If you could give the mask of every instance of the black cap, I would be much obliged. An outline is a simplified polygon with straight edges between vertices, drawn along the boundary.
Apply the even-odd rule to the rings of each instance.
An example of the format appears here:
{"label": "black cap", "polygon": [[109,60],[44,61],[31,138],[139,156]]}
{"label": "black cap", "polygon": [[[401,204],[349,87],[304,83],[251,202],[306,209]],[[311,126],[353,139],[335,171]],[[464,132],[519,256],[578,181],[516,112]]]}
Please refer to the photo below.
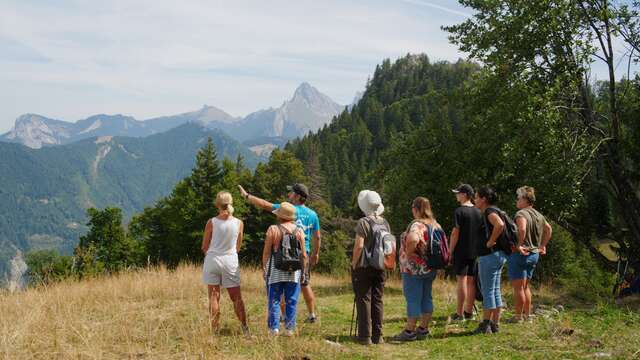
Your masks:
{"label": "black cap", "polygon": [[287,190],[295,193],[306,198],[310,197],[309,196],[309,192],[307,187],[303,184],[299,183],[296,183],[290,186],[287,186]]}
{"label": "black cap", "polygon": [[465,194],[470,197],[473,197],[475,192],[472,186],[468,184],[462,184],[456,188],[451,191],[457,194],[457,193],[461,193]]}

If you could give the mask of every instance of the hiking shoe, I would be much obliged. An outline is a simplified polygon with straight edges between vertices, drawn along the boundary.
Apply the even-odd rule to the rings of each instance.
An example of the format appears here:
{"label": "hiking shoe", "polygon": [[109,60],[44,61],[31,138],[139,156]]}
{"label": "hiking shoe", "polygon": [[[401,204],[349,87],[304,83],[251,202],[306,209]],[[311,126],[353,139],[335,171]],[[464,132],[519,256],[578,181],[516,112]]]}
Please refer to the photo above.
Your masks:
{"label": "hiking shoe", "polygon": [[404,342],[417,340],[417,332],[415,331],[411,331],[403,330],[398,334],[392,337],[392,341]]}
{"label": "hiking shoe", "polygon": [[451,321],[464,321],[464,317],[463,316],[456,313],[455,313],[450,316]]}
{"label": "hiking shoe", "polygon": [[383,337],[381,336],[378,338],[376,338],[372,339],[372,343],[378,345],[384,344],[385,342]]}
{"label": "hiking shoe", "polygon": [[524,320],[523,319],[519,317],[514,316],[504,321],[505,323],[512,324],[520,324],[524,322]]}
{"label": "hiking shoe", "polygon": [[500,327],[498,323],[490,322],[490,328],[492,333],[498,333]]}
{"label": "hiking shoe", "polygon": [[293,329],[285,329],[284,336],[289,337],[295,336],[294,335],[295,333]]}
{"label": "hiking shoe", "polygon": [[269,331],[269,335],[274,337],[279,336],[279,329],[270,329]]}
{"label": "hiking shoe", "polygon": [[483,320],[473,332],[473,334],[491,334],[493,333],[491,327],[491,321],[489,320]]}
{"label": "hiking shoe", "polygon": [[430,334],[429,329],[421,327],[418,327],[416,330],[416,339],[419,340],[423,340],[427,338]]}
{"label": "hiking shoe", "polygon": [[524,321],[528,323],[532,323],[536,318],[536,315],[532,314],[530,314],[530,315],[526,317]]}
{"label": "hiking shoe", "polygon": [[304,321],[306,323],[315,324],[317,320],[317,316],[313,315],[309,315]]}
{"label": "hiking shoe", "polygon": [[355,341],[359,344],[362,345],[369,346],[367,345],[372,345],[372,341],[370,337],[364,338],[356,337]]}
{"label": "hiking shoe", "polygon": [[250,333],[248,326],[244,325],[243,327],[242,325],[242,330],[243,336],[248,338],[249,337],[251,336]]}
{"label": "hiking shoe", "polygon": [[465,311],[464,313],[463,311],[463,317],[465,321],[471,321],[476,320],[476,318],[473,312],[469,313]]}

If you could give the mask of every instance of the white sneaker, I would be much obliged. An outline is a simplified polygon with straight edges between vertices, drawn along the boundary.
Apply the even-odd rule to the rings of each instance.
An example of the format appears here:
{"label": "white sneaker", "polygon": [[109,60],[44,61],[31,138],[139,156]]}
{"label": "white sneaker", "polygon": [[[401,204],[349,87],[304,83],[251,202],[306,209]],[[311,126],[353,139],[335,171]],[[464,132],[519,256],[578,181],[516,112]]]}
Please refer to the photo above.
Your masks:
{"label": "white sneaker", "polygon": [[294,336],[294,330],[288,329],[286,329],[284,333],[285,336],[290,337]]}
{"label": "white sneaker", "polygon": [[270,329],[269,331],[269,335],[274,336],[278,336],[279,334],[279,329]]}

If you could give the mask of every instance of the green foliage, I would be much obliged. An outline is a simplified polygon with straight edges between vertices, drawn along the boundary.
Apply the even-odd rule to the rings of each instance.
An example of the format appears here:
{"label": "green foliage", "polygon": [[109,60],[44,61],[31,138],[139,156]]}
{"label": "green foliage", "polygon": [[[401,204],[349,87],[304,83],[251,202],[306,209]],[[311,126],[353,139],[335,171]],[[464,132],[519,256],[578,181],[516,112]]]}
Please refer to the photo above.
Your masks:
{"label": "green foliage", "polygon": [[615,276],[602,267],[600,263],[596,261],[584,245],[574,240],[570,233],[558,226],[554,226],[553,237],[547,247],[547,255],[541,257],[534,273],[534,283],[551,283],[559,285],[572,296],[582,300],[592,301],[610,296],[613,287]]}
{"label": "green foliage", "polygon": [[315,270],[322,273],[326,273],[336,275],[343,275],[349,272],[350,260],[348,259],[346,250],[352,241],[352,239],[343,231],[339,230],[331,233],[323,233],[319,262],[316,267]]}
{"label": "green foliage", "polygon": [[65,279],[73,275],[73,257],[71,256],[60,255],[56,250],[37,250],[35,251],[31,251],[26,254],[26,261],[28,268],[27,277],[28,275],[30,285],[45,285],[57,281]]}
{"label": "green foliage", "polygon": [[492,184],[502,196],[498,205],[512,214],[515,210],[515,189],[525,184],[536,188],[538,196],[537,208],[571,232],[557,231],[537,275],[538,281],[558,281],[568,285],[572,278],[584,280],[595,289],[594,294],[606,294],[609,278],[582,243],[576,243],[576,225],[583,229],[602,228],[608,221],[608,197],[604,198],[591,177],[585,177],[592,165],[590,160],[597,145],[588,132],[583,131],[581,117],[557,104],[567,87],[559,78],[547,79],[519,78],[499,67],[487,66],[481,69],[472,64],[461,62],[454,64],[430,64],[425,56],[408,56],[393,63],[386,61],[378,67],[362,100],[351,112],[345,112],[319,132],[289,144],[287,148],[305,163],[319,163],[319,174],[330,200],[339,210],[333,212],[359,217],[360,213],[356,207],[355,194],[363,188],[374,188],[381,192],[386,208],[385,214],[395,232],[402,231],[411,218],[410,203],[417,195],[430,198],[437,219],[448,230],[453,226],[451,217],[457,204],[450,190],[462,181],[477,185]]}
{"label": "green foliage", "polygon": [[[286,186],[297,182],[308,183],[308,178],[305,174],[303,164],[290,152],[277,149],[271,153],[268,163],[257,166],[252,179],[245,177],[242,184],[249,193],[274,203],[288,201]],[[269,212],[249,206],[246,213],[244,246],[239,255],[244,262],[256,264],[260,262],[266,231],[269,226],[275,223],[275,217]]]}
{"label": "green foliage", "polygon": [[154,263],[163,263],[174,268],[181,262],[200,262],[204,258],[200,247],[206,222],[216,214],[215,199],[217,192],[224,190],[229,191],[234,198],[234,216],[245,220],[245,236],[239,256],[244,263],[258,263],[261,257],[265,230],[276,220],[272,214],[248,205],[241,197],[237,187],[240,183],[257,196],[273,201],[286,201],[286,185],[307,180],[304,175],[302,163],[290,153],[276,149],[271,155],[268,163],[258,165],[254,175],[244,166],[243,157],[238,157],[235,162],[225,158],[221,164],[217,158],[215,147],[210,140],[198,153],[196,163],[191,175],[179,182],[170,195],[159,200],[154,207],[146,208],[141,214],[134,216],[128,228],[133,238],[144,244],[149,260]]}
{"label": "green foliage", "polygon": [[241,154],[246,167],[254,168],[259,159],[245,147],[218,130],[208,130],[194,124],[187,124],[162,133],[142,138],[114,137],[110,140],[96,143],[96,139],[88,139],[65,145],[31,149],[19,144],[0,142],[0,227],[0,278],[4,278],[8,262],[15,254],[15,247],[23,251],[47,248],[59,250],[63,254],[72,254],[80,236],[88,231],[86,209],[93,207],[100,209],[111,206],[120,207],[126,219],[168,194],[178,181],[188,175],[193,167],[196,152],[210,136],[220,155],[234,159]]}
{"label": "green foliage", "polygon": [[111,273],[123,270],[127,268],[139,265],[142,261],[143,249],[141,244],[128,237],[122,224],[122,211],[118,208],[107,208],[100,210],[91,207],[87,212],[90,219],[87,225],[91,228],[89,232],[80,238],[80,242],[75,250],[77,270],[81,276],[96,275],[105,272]]}
{"label": "green foliage", "polygon": [[[560,185],[568,183],[580,190],[573,194],[561,190],[559,199],[552,193],[547,198],[554,201],[550,208],[558,221],[605,263],[591,244],[592,235],[606,236],[618,241],[623,253],[634,258],[640,258],[640,190],[637,167],[630,159],[637,157],[633,151],[635,141],[634,132],[637,127],[637,117],[629,116],[637,105],[633,105],[635,85],[627,79],[620,82],[616,77],[618,65],[623,61],[627,64],[627,74],[631,74],[631,64],[637,61],[640,48],[639,3],[612,2],[599,0],[571,2],[561,0],[516,2],[461,0],[461,4],[475,10],[474,15],[461,24],[444,28],[451,33],[451,40],[474,58],[486,64],[485,72],[501,95],[521,88],[523,96],[497,108],[518,118],[552,120],[550,129],[541,128],[542,133],[550,133],[555,142],[561,144],[552,155],[554,160],[569,160],[562,167],[546,168],[561,171],[557,180],[553,173],[548,176],[551,184]],[[605,204],[609,202],[615,206],[603,208],[611,214],[600,214],[597,225],[590,224],[580,215],[591,212],[587,205],[595,203]],[[596,61],[608,69],[607,81],[592,85],[590,71]],[[574,200],[566,210],[554,205],[563,204],[570,196]],[[569,161],[575,152],[580,160],[573,162]],[[598,194],[606,190],[607,201]],[[522,108],[517,104],[533,104]],[[594,193],[597,199],[588,199]]]}
{"label": "green foliage", "polygon": [[[365,187],[381,190],[386,180],[387,166],[392,166],[395,159],[383,158],[383,153],[395,142],[401,142],[417,128],[431,124],[436,114],[445,113],[451,122],[444,127],[456,128],[461,120],[455,108],[447,106],[452,99],[458,96],[471,75],[478,70],[478,66],[462,61],[453,64],[445,62],[431,63],[426,55],[408,55],[392,63],[388,59],[377,67],[363,97],[350,113],[345,111],[319,132],[289,143],[286,147],[305,163],[319,163],[320,174],[315,176],[322,182],[327,201],[352,216],[359,216],[359,212],[354,206],[356,193]],[[428,144],[419,144],[418,149],[428,148]]]}

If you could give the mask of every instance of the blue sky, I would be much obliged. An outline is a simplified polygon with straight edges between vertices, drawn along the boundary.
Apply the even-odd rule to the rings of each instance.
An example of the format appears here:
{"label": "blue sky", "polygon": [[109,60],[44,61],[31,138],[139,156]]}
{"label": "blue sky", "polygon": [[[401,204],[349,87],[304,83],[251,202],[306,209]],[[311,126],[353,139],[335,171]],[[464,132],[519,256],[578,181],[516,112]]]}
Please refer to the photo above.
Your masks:
{"label": "blue sky", "polygon": [[446,0],[278,1],[160,1],[156,0],[126,1],[71,1],[1,0],[0,5],[0,111],[0,133],[8,131],[17,117],[24,113],[36,113],[61,120],[75,121],[97,113],[122,113],[141,119],[196,110],[204,104],[216,106],[238,117],[259,109],[279,105],[292,94],[297,84],[307,81],[340,103],[350,103],[356,91],[361,91],[376,65],[384,58],[396,58],[405,54],[423,52],[435,60],[455,60],[464,55],[448,42],[440,26],[464,21],[468,12],[453,1]]}

